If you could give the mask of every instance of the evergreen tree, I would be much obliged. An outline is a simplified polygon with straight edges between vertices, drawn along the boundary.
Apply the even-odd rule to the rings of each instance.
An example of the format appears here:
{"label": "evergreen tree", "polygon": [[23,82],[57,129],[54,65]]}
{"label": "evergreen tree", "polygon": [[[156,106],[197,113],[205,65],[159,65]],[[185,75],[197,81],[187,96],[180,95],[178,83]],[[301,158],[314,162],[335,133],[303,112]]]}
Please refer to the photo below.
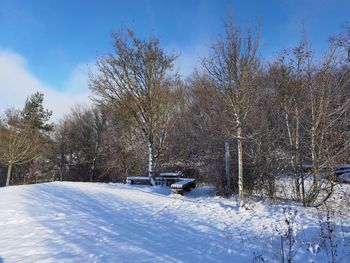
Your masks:
{"label": "evergreen tree", "polygon": [[21,113],[24,120],[30,124],[32,128],[42,131],[47,131],[45,132],[52,131],[53,129],[53,125],[52,123],[48,123],[49,120],[52,115],[52,111],[50,111],[46,109],[44,109],[43,102],[44,98],[44,94],[39,92],[36,92],[28,98],[27,99],[24,108]]}

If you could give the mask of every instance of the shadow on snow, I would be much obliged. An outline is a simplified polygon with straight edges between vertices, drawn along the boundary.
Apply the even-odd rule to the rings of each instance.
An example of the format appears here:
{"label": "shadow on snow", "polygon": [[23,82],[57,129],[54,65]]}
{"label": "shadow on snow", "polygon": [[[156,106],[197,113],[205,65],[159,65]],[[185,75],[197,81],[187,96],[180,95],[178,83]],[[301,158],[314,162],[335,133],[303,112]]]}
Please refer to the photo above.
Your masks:
{"label": "shadow on snow", "polygon": [[[48,256],[55,260],[66,259],[93,262],[99,261],[108,262],[153,262],[157,261],[172,262],[184,261],[189,262],[216,262],[231,259],[233,255],[229,254],[227,248],[228,243],[223,234],[204,220],[200,222],[205,231],[201,231],[192,227],[181,220],[178,215],[166,214],[159,209],[159,213],[131,200],[106,193],[86,193],[80,189],[53,184],[44,185],[37,185],[25,194],[29,204],[27,208],[29,215],[37,222],[44,226],[51,234],[49,238],[45,240],[45,245],[50,251]],[[165,195],[164,190],[158,190],[160,195]],[[150,188],[139,189],[148,193]],[[235,255],[235,260],[240,259]],[[242,260],[247,257],[242,255]]]}

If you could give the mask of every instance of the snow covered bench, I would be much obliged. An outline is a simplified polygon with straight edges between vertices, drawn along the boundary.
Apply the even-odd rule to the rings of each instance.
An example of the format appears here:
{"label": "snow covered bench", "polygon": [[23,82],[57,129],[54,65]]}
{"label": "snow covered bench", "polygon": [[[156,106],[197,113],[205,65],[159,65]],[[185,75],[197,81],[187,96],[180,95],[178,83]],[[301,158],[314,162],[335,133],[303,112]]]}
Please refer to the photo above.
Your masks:
{"label": "snow covered bench", "polygon": [[128,176],[126,180],[126,183],[129,184],[135,184],[148,185],[150,184],[150,180],[148,176]]}
{"label": "snow covered bench", "polygon": [[[179,181],[182,174],[181,172],[162,172],[164,173],[160,173],[158,177],[154,177],[154,184],[157,186],[169,186],[174,183]],[[126,181],[127,184],[129,184],[150,185],[151,183],[150,178],[147,176],[127,176]]]}
{"label": "snow covered bench", "polygon": [[171,186],[172,184],[177,182],[180,181],[180,177],[182,177],[182,173],[180,172],[164,172],[159,174],[159,177],[156,177],[156,183],[159,182],[158,186],[159,185],[164,186]]}
{"label": "snow covered bench", "polygon": [[196,187],[196,183],[195,179],[191,178],[185,178],[171,185],[172,193],[175,193],[182,194],[191,190],[191,189]]}
{"label": "snow covered bench", "polygon": [[[126,180],[126,184],[130,184],[147,185],[151,185],[151,181],[149,177],[147,176],[128,176]],[[169,186],[173,183],[178,181],[180,179],[176,178],[170,178],[158,177],[154,177],[154,184],[157,186]]]}

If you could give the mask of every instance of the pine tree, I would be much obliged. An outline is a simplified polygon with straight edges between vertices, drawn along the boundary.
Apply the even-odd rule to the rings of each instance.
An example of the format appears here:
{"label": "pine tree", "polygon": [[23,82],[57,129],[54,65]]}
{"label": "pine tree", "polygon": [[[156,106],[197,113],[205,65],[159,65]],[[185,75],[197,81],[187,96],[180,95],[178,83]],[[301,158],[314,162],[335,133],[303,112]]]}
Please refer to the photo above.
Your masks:
{"label": "pine tree", "polygon": [[21,113],[22,116],[25,121],[28,122],[33,129],[45,132],[48,132],[53,130],[53,125],[52,123],[48,123],[49,120],[52,115],[52,111],[50,111],[46,109],[44,109],[43,102],[44,98],[44,94],[39,92],[36,92],[28,98],[27,99],[24,108]]}

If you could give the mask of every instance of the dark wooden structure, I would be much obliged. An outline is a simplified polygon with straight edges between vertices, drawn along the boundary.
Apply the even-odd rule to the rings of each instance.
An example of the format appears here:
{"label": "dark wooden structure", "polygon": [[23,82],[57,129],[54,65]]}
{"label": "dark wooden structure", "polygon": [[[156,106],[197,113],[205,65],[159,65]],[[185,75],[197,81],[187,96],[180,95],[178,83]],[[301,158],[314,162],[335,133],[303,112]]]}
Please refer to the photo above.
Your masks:
{"label": "dark wooden structure", "polygon": [[186,192],[188,192],[192,189],[196,187],[196,183],[195,179],[191,178],[185,178],[171,185],[172,191],[172,193],[183,194]]}

